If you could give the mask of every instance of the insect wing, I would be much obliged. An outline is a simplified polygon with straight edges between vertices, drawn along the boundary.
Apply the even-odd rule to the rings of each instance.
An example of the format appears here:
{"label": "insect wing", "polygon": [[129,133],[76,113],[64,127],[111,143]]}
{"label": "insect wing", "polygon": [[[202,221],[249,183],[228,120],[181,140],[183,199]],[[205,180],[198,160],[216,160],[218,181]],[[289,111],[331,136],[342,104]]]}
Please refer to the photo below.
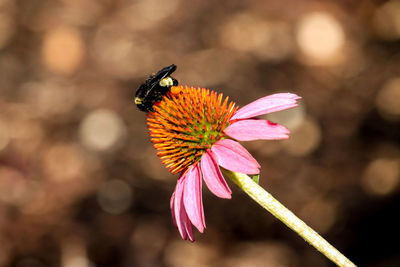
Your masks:
{"label": "insect wing", "polygon": [[153,76],[149,82],[149,84],[148,86],[151,91],[155,86],[157,86],[162,79],[167,77],[171,75],[176,69],[176,65],[172,64],[172,65],[165,67],[159,71],[156,75]]}

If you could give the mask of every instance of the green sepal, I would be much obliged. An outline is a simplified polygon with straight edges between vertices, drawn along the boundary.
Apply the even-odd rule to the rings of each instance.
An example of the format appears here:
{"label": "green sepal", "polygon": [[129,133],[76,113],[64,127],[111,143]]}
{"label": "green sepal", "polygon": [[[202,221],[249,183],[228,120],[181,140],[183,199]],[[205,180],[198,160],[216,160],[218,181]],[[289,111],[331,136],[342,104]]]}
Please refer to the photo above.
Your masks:
{"label": "green sepal", "polygon": [[255,183],[259,184],[259,174],[255,175],[254,176],[253,174],[252,179]]}

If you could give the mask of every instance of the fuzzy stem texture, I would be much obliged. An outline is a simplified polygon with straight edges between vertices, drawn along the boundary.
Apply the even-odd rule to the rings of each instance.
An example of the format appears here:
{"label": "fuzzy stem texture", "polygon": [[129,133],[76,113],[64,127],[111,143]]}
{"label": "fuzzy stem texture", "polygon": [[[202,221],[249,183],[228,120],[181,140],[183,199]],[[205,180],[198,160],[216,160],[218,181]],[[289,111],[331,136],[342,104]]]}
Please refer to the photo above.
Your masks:
{"label": "fuzzy stem texture", "polygon": [[331,245],[315,231],[308,226],[300,219],[284,206],[270,194],[261,187],[245,174],[233,172],[223,169],[224,173],[236,184],[260,205],[271,213],[299,235],[338,266],[345,267],[353,267],[357,266],[348,259],[334,247]]}

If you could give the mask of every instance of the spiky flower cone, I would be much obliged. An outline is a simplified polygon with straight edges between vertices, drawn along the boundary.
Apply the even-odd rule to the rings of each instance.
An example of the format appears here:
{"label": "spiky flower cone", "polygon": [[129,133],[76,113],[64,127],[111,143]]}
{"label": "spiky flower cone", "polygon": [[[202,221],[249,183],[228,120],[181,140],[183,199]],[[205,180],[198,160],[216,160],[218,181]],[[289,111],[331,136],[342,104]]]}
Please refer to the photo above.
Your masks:
{"label": "spiky flower cone", "polygon": [[202,154],[216,142],[227,137],[222,131],[230,125],[229,120],[233,115],[237,108],[233,102],[228,102],[228,96],[223,100],[223,95],[203,88],[181,87],[180,90],[174,90],[166,95],[162,101],[154,105],[154,112],[148,113],[147,122],[151,138],[158,155],[171,173],[177,173],[200,161]]}

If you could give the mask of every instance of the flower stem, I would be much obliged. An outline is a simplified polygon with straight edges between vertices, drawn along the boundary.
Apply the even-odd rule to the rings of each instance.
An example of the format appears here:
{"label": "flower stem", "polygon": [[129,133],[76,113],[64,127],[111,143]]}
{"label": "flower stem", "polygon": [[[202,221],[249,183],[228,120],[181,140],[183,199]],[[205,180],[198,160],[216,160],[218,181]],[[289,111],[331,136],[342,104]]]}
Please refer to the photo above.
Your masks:
{"label": "flower stem", "polygon": [[245,174],[232,172],[227,170],[223,170],[225,174],[254,200],[280,220],[323,254],[337,265],[343,267],[353,267],[357,266],[348,259],[316,232],[308,226],[300,219],[284,206],[270,194],[261,187]]}

